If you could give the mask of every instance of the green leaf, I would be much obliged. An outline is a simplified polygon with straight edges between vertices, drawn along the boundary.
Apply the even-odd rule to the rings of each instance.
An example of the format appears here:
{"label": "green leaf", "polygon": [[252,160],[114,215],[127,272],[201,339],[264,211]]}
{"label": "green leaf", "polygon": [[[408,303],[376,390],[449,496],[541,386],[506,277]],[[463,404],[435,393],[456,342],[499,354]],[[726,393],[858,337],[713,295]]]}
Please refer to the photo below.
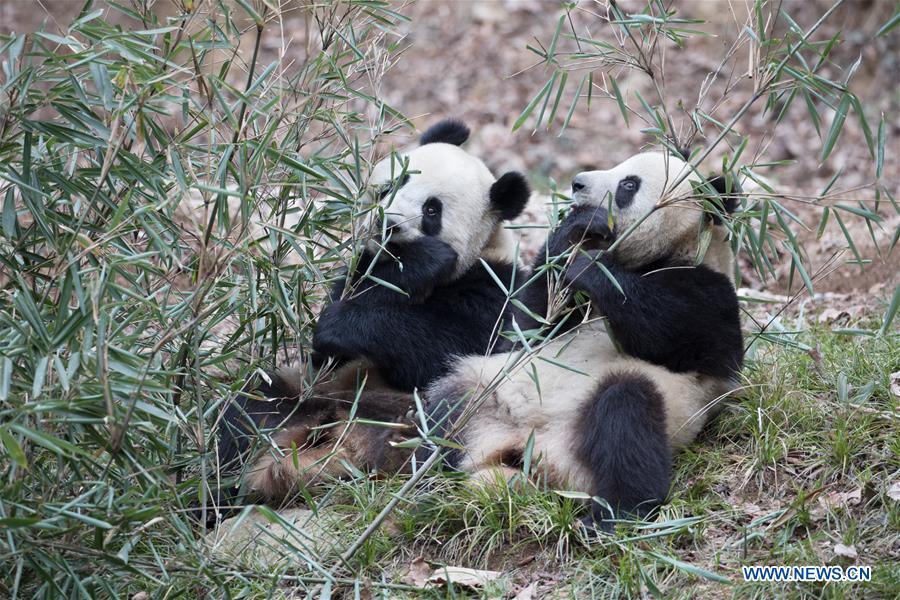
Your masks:
{"label": "green leaf", "polygon": [[535,129],[539,128],[544,121],[544,117],[552,92],[560,73],[566,73],[563,71],[556,71],[552,75],[548,92],[545,97],[535,123]]}
{"label": "green leaf", "polygon": [[880,37],[885,35],[900,24],[900,10],[899,10],[876,32],[875,37]]}
{"label": "green leaf", "polygon": [[854,112],[857,116],[866,141],[867,148],[871,157],[875,158],[875,143],[862,106],[856,95],[851,94],[850,96],[852,105]]}
{"label": "green leaf", "polygon": [[529,476],[531,470],[535,443],[535,438],[534,431],[532,430],[527,441],[523,455],[522,462],[522,470],[526,478]]}
{"label": "green leaf", "polygon": [[21,528],[30,527],[40,522],[42,519],[37,517],[25,518],[7,517],[9,518],[0,518],[0,528],[16,529]]}
{"label": "green leaf", "polygon": [[851,104],[851,93],[845,92],[839,105],[835,112],[831,127],[826,137],[821,158],[821,162],[825,161],[831,153],[842,131],[845,120]]}
{"label": "green leaf", "polygon": [[900,308],[900,285],[895,287],[890,304],[884,316],[882,325],[877,334],[880,337],[884,337],[889,331],[898,311]]}
{"label": "green leaf", "polygon": [[547,119],[547,127],[549,128],[551,124],[554,120],[565,88],[568,77],[568,72],[563,70],[558,87],[557,95],[550,113]]}
{"label": "green leaf", "polygon": [[24,451],[22,448],[13,436],[5,429],[0,429],[0,439],[11,459],[20,466],[24,468],[28,468],[27,459]]}
{"label": "green leaf", "polygon": [[52,451],[57,454],[73,456],[88,456],[86,451],[74,445],[69,442],[46,434],[42,432],[26,428],[18,424],[11,424],[8,428],[28,438],[37,444]]}
{"label": "green leaf", "polygon": [[590,374],[584,371],[578,369],[560,361],[546,357],[542,356],[538,356],[539,359],[543,361],[571,372],[576,374],[590,377]]}
{"label": "green leaf", "polygon": [[377,277],[371,275],[367,275],[366,278],[376,282],[377,284],[385,287],[404,296],[409,297],[409,295],[406,291],[391,283]]}
{"label": "green leaf", "polygon": [[698,577],[721,583],[731,583],[729,579],[701,568],[679,560],[652,551],[647,553],[673,566],[679,570]]}
{"label": "green leaf", "polygon": [[44,356],[39,358],[34,372],[33,379],[32,396],[35,398],[39,398],[43,389],[46,374],[49,363],[49,356]]}
{"label": "green leaf", "polygon": [[582,78],[574,95],[569,109],[560,131],[559,135],[560,137],[568,126],[570,121],[573,116],[584,86],[588,79],[589,73],[582,77]]}
{"label": "green leaf", "polygon": [[510,299],[510,303],[536,321],[544,325],[549,325],[550,323],[543,316],[539,315],[532,310],[522,302],[515,298]]}
{"label": "green leaf", "polygon": [[555,82],[557,76],[557,72],[555,72],[551,78],[541,89],[538,93],[529,103],[524,110],[516,120],[513,126],[512,131],[514,132],[521,128],[529,116],[534,110],[538,104],[549,92]]}
{"label": "green leaf", "polygon": [[5,195],[2,218],[2,228],[5,236],[8,240],[12,240],[16,237],[17,221],[14,192],[13,188],[10,188]]}
{"label": "green leaf", "polygon": [[547,51],[547,58],[550,60],[555,60],[556,49],[562,28],[564,24],[566,17],[565,13],[559,17],[558,22]]}
{"label": "green leaf", "polygon": [[482,258],[479,258],[479,262],[480,262],[482,266],[487,272],[496,285],[508,296],[511,292],[497,275],[491,267],[489,263]]}
{"label": "green leaf", "polygon": [[614,96],[626,126],[629,126],[629,122],[628,111],[619,87],[614,76],[609,77]]}
{"label": "green leaf", "polygon": [[785,241],[783,245],[792,256],[792,266],[797,269],[811,297],[814,293],[812,280],[807,272],[802,260],[799,254],[792,244],[786,241]]}

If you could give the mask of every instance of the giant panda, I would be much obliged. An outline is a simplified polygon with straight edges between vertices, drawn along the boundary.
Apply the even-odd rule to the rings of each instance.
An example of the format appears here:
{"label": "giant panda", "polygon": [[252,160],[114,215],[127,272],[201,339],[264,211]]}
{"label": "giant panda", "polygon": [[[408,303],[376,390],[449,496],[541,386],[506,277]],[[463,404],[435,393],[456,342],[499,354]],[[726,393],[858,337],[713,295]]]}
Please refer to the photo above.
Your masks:
{"label": "giant panda", "polygon": [[[531,343],[505,355],[459,358],[452,372],[426,390],[428,413],[438,437],[450,437],[462,447],[449,455],[451,465],[478,478],[514,475],[528,446],[549,486],[580,491],[605,501],[592,503],[592,519],[606,530],[618,516],[644,516],[664,501],[669,492],[672,452],[693,440],[722,398],[734,390],[742,362],[743,348],[738,301],[733,284],[735,262],[723,216],[736,207],[739,188],[728,176],[703,182],[680,157],[653,152],[638,154],[609,170],[579,173],[572,183],[572,208],[539,255],[534,270],[545,275],[527,289],[528,314],[519,315],[525,329],[546,324],[536,333],[557,332],[542,343]],[[578,295],[589,299],[588,310],[572,311]],[[703,200],[712,191],[715,202]]]}
{"label": "giant panda", "polygon": [[[617,516],[643,516],[667,498],[672,452],[693,440],[719,400],[735,388],[743,351],[738,304],[733,284],[734,260],[723,215],[734,208],[737,186],[727,178],[714,180],[715,192],[680,158],[661,153],[641,153],[609,170],[580,173],[573,182],[572,206],[539,255],[513,326],[521,346],[506,353],[458,357],[449,373],[425,388],[426,436],[453,440],[455,449],[446,457],[450,466],[468,473],[476,480],[517,475],[529,445],[538,472],[551,487],[581,491],[606,502],[592,504],[592,519],[606,529]],[[350,463],[360,468],[394,470],[408,467],[409,451],[396,443],[418,435],[422,416],[398,417],[397,407],[412,402],[408,395],[378,392],[358,402],[371,408],[362,418],[392,422],[392,428],[340,420],[347,416],[326,399],[313,407],[308,422],[274,436],[289,461],[261,457],[254,469],[270,478],[276,469],[283,485],[265,489],[267,498],[275,503],[297,486],[315,483],[323,472],[339,475],[340,469],[320,465]],[[339,433],[315,437],[315,423],[336,422]]]}
{"label": "giant panda", "polygon": [[[309,430],[306,424],[324,419],[323,406],[345,410],[363,387],[366,399],[355,409],[360,417],[387,410],[378,399],[392,397],[379,390],[407,393],[423,388],[448,371],[454,357],[492,352],[508,310],[508,295],[497,282],[509,287],[516,270],[515,244],[504,223],[521,213],[531,193],[523,175],[510,171],[496,179],[481,160],[461,148],[471,132],[460,120],[443,120],[424,132],[417,147],[388,157],[375,166],[368,179],[384,214],[380,235],[371,238],[352,272],[338,281],[331,291],[331,302],[319,314],[312,342],[315,366],[334,373],[310,388],[305,382],[310,376],[304,369],[278,369],[251,394],[244,394],[228,407],[219,430],[218,461],[226,473],[242,467],[247,454],[255,451],[272,468],[252,470],[244,477],[248,491],[269,497],[284,490],[292,464],[282,448],[305,443]],[[260,429],[283,428],[274,446],[259,434]],[[262,452],[250,447],[263,439]]]}

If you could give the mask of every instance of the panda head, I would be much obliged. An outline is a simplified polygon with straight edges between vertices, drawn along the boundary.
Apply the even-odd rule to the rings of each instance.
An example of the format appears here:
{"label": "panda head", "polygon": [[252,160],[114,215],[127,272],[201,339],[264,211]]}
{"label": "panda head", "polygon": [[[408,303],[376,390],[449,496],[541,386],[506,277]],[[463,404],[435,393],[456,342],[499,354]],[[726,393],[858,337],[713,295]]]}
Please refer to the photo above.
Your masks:
{"label": "panda head", "polygon": [[[614,259],[630,269],[660,261],[691,262],[698,256],[702,236],[711,230],[710,244],[704,254],[703,263],[717,271],[733,277],[733,255],[720,215],[704,212],[703,191],[694,191],[702,180],[682,158],[662,153],[651,152],[635,155],[611,169],[582,172],[575,177],[572,184],[573,206],[567,219],[569,243],[587,248],[612,248]],[[728,184],[723,176],[707,181],[719,193],[723,211],[730,212],[736,207],[739,190],[737,183]]]}
{"label": "panda head", "polygon": [[451,246],[458,256],[455,276],[461,275],[480,258],[512,261],[512,236],[501,223],[520,215],[531,194],[524,176],[516,172],[508,172],[496,180],[483,162],[459,147],[469,138],[469,128],[458,120],[444,120],[431,127],[422,135],[419,146],[381,161],[372,171],[370,183],[379,195],[385,218],[385,230],[390,242],[401,243],[413,241],[423,236],[435,236]]}

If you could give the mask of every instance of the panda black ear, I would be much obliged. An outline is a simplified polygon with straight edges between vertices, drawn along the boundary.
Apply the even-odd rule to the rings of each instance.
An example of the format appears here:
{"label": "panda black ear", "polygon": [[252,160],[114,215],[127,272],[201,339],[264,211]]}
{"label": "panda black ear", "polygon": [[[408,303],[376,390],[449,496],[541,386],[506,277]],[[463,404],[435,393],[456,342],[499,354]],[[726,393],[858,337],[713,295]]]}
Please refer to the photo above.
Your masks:
{"label": "panda black ear", "polygon": [[674,146],[675,154],[687,163],[690,159],[691,150],[686,146]]}
{"label": "panda black ear", "polygon": [[[707,183],[720,195],[722,206],[726,214],[731,214],[738,208],[743,192],[737,178],[732,172],[726,175],[720,175],[708,178]],[[722,221],[718,215],[710,214],[713,221],[718,224]]]}
{"label": "panda black ear", "polygon": [[432,143],[445,143],[460,146],[469,138],[470,132],[469,128],[462,121],[455,119],[445,119],[429,127],[422,135],[420,139],[420,145],[424,145]]}
{"label": "panda black ear", "polygon": [[524,209],[529,199],[530,189],[525,177],[519,172],[512,171],[504,174],[493,184],[490,190],[490,197],[491,207],[500,214],[501,218],[505,220],[511,220],[517,217]]}

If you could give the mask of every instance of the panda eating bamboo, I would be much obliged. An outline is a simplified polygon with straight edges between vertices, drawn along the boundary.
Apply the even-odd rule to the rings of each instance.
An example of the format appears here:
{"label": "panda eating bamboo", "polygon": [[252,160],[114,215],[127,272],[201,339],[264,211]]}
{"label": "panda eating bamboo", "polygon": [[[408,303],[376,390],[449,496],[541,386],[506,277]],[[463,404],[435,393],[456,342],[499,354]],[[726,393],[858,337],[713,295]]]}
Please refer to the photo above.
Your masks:
{"label": "panda eating bamboo", "polygon": [[[218,429],[217,457],[221,472],[244,480],[244,487],[270,498],[295,490],[297,468],[280,448],[305,447],[297,463],[300,472],[344,472],[339,462],[319,459],[329,455],[321,450],[336,431],[316,429],[319,424],[345,419],[359,387],[364,387],[365,399],[354,412],[360,418],[394,417],[409,410],[413,403],[403,394],[425,387],[447,372],[456,356],[485,354],[498,349],[495,343],[509,313],[508,297],[497,282],[509,286],[517,269],[514,240],[504,223],[521,213],[531,194],[524,176],[511,170],[496,179],[481,160],[460,147],[470,135],[467,125],[449,118],[425,130],[418,146],[393,155],[376,164],[368,180],[384,215],[382,235],[370,240],[354,268],[331,289],[331,301],[319,315],[312,343],[319,379],[310,385],[317,369],[279,368],[253,392],[243,393],[228,405]],[[342,441],[367,457],[365,464],[389,469],[402,462],[396,454],[383,451],[396,436],[389,428],[361,427]],[[235,502],[244,494],[222,488],[217,498],[219,504]],[[255,453],[261,465],[247,472],[246,458]],[[262,431],[281,430],[273,436],[275,447]]]}
{"label": "panda eating bamboo", "polygon": [[[737,185],[723,177],[706,183],[680,158],[661,153],[641,153],[609,170],[580,173],[573,182],[573,205],[536,260],[528,286],[518,295],[521,302],[514,328],[520,341],[511,351],[487,356],[483,353],[457,357],[447,373],[424,388],[425,418],[431,436],[452,440],[456,448],[446,457],[449,465],[481,479],[518,474],[527,447],[549,487],[579,491],[606,502],[592,502],[592,517],[605,528],[616,517],[646,515],[665,500],[669,490],[672,452],[693,440],[722,398],[735,389],[743,353],[738,304],[733,284],[734,258],[723,217],[736,205]],[[258,454],[248,484],[270,502],[281,501],[327,474],[338,475],[347,463],[361,469],[398,471],[408,465],[408,451],[396,444],[416,436],[421,419],[397,416],[415,401],[409,392],[364,391],[359,395],[330,396],[300,406],[299,416],[273,437],[276,446]],[[349,420],[352,406],[357,416],[394,423],[386,429]],[[366,322],[358,321],[360,336],[365,334]]]}
{"label": "panda eating bamboo", "polygon": [[[725,178],[710,181],[724,199],[715,215],[705,212],[695,187],[701,181],[679,157],[644,152],[609,170],[580,173],[573,181],[573,207],[550,237],[534,268],[541,276],[527,288],[525,327],[546,324],[547,341],[489,357],[459,358],[451,374],[435,382],[426,392],[428,413],[442,437],[450,437],[464,449],[451,451],[449,464],[476,477],[514,474],[529,444],[550,487],[580,491],[606,501],[592,503],[594,520],[602,524],[617,516],[644,516],[664,501],[669,492],[672,451],[692,442],[722,398],[735,389],[743,353],[738,302],[733,285],[734,257],[721,213],[735,207],[736,194],[729,194]],[[578,295],[586,295],[590,306],[574,324],[570,309]]]}

